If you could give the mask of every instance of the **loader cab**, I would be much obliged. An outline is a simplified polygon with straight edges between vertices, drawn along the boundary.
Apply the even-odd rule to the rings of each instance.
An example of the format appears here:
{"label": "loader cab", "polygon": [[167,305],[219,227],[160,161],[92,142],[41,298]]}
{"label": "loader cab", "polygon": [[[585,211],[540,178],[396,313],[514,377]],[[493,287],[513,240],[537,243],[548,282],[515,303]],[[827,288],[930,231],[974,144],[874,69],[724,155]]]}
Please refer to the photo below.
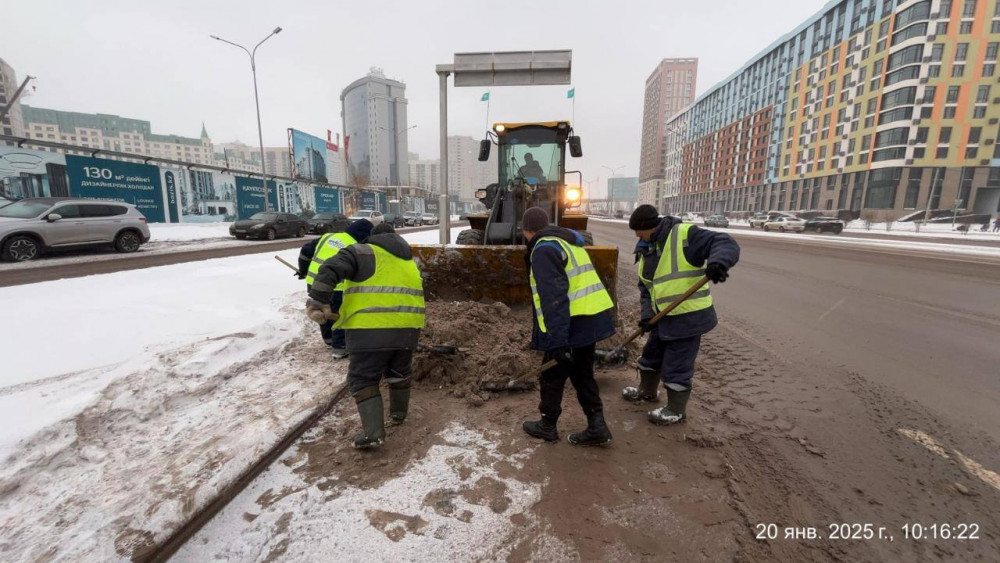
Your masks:
{"label": "loader cab", "polygon": [[488,161],[494,141],[497,149],[498,183],[478,190],[476,196],[491,210],[488,214],[468,217],[473,230],[482,231],[485,244],[518,244],[523,242],[520,227],[521,216],[527,207],[539,207],[545,209],[553,221],[562,226],[578,230],[586,230],[586,216],[566,212],[571,208],[579,205],[583,193],[578,186],[567,187],[565,178],[567,145],[571,156],[583,156],[579,138],[573,135],[569,121],[531,123],[498,123],[493,125],[492,138],[481,141],[479,161]]}

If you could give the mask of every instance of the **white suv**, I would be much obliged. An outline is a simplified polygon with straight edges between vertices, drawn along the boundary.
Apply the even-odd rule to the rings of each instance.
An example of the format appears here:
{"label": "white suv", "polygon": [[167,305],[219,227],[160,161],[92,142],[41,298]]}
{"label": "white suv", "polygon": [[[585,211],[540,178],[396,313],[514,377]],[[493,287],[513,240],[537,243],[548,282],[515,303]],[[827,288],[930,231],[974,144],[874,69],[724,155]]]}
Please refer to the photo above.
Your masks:
{"label": "white suv", "polygon": [[348,218],[350,222],[353,222],[362,219],[366,219],[371,222],[373,226],[379,225],[383,220],[383,215],[380,211],[370,210],[358,210],[355,214]]}
{"label": "white suv", "polygon": [[0,258],[11,261],[24,261],[36,258],[48,249],[111,245],[119,252],[125,253],[134,252],[151,238],[146,217],[132,205],[127,203],[68,198],[33,198],[21,200],[0,208]]}

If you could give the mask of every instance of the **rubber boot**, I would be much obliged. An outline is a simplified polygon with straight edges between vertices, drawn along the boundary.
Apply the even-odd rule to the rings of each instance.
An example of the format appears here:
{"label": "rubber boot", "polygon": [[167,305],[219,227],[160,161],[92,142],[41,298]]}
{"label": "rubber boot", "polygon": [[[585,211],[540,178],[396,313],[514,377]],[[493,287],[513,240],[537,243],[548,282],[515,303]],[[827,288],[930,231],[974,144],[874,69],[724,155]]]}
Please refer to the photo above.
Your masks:
{"label": "rubber boot", "polygon": [[557,418],[543,414],[539,421],[525,421],[522,426],[524,432],[533,437],[541,439],[550,442],[557,442],[559,439],[557,428]]}
{"label": "rubber boot", "polygon": [[362,433],[356,436],[353,441],[353,446],[358,449],[371,449],[382,445],[385,440],[383,402],[378,386],[372,386],[364,389],[354,394],[362,425]]}
{"label": "rubber boot", "polygon": [[638,387],[627,387],[622,390],[622,396],[624,400],[632,402],[641,402],[646,401],[653,402],[658,399],[659,373],[654,370],[643,369],[642,367],[637,367],[637,373],[640,379],[640,383]]}
{"label": "rubber boot", "polygon": [[410,387],[400,388],[389,387],[390,421],[393,424],[402,424],[405,420],[408,414],[408,407],[410,395]]}
{"label": "rubber boot", "polygon": [[612,440],[612,435],[606,424],[602,410],[588,415],[588,425],[586,429],[580,432],[571,434],[568,438],[569,443],[580,446],[599,446],[609,444]]}
{"label": "rubber boot", "polygon": [[674,390],[667,386],[667,394],[668,400],[667,405],[649,412],[647,417],[650,422],[661,425],[669,425],[683,423],[687,421],[686,411],[686,407],[691,394],[691,389],[679,390]]}

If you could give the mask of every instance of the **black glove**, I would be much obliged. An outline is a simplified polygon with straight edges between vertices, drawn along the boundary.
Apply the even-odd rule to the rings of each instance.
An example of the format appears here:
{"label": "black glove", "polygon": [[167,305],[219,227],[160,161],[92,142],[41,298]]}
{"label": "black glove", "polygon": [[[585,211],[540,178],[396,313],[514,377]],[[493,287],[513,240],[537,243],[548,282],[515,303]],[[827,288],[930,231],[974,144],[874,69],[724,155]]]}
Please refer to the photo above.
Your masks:
{"label": "black glove", "polygon": [[640,319],[637,324],[641,328],[643,333],[647,333],[652,332],[655,326],[650,324],[649,321],[651,319]]}
{"label": "black glove", "polygon": [[720,263],[709,263],[705,269],[705,276],[711,281],[716,284],[725,282],[728,278],[728,267]]}
{"label": "black glove", "polygon": [[306,274],[302,273],[303,272],[296,271],[293,275],[299,279],[299,280],[303,280],[306,278]]}
{"label": "black glove", "polygon": [[552,350],[551,355],[552,359],[556,360],[561,366],[569,366],[573,364],[573,359],[572,350],[569,346]]}

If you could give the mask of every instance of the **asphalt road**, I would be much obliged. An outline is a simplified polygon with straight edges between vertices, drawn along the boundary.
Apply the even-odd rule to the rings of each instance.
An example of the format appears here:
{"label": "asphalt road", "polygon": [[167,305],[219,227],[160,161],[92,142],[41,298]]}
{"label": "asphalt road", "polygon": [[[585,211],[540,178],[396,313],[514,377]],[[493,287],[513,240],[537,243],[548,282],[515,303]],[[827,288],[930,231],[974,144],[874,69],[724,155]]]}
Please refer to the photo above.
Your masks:
{"label": "asphalt road", "polygon": [[[236,244],[229,246],[144,254],[140,252],[130,255],[118,255],[112,250],[86,250],[76,253],[59,253],[48,257],[44,256],[27,267],[17,264],[7,268],[0,268],[0,287],[10,286],[121,271],[154,267],[189,262],[259,253],[273,252],[302,246],[308,238],[294,238],[274,241],[239,241],[245,244]],[[398,231],[402,234],[438,229],[436,226],[402,228]],[[95,260],[61,260],[60,257],[71,257],[76,254],[93,255]],[[455,222],[452,226],[461,226],[464,222]],[[109,254],[114,259],[102,259]]]}
{"label": "asphalt road", "polygon": [[[727,283],[712,288],[721,323],[762,341],[775,355],[813,364],[818,372],[831,367],[846,369],[877,385],[885,385],[955,425],[998,437],[1000,425],[1000,265],[996,261],[916,250],[904,255],[893,249],[834,246],[796,241],[792,234],[763,238],[733,233],[742,248],[742,257]],[[591,221],[590,228],[597,244],[615,244],[622,248],[622,268],[634,268],[629,250],[635,245],[634,234],[622,223]]]}

